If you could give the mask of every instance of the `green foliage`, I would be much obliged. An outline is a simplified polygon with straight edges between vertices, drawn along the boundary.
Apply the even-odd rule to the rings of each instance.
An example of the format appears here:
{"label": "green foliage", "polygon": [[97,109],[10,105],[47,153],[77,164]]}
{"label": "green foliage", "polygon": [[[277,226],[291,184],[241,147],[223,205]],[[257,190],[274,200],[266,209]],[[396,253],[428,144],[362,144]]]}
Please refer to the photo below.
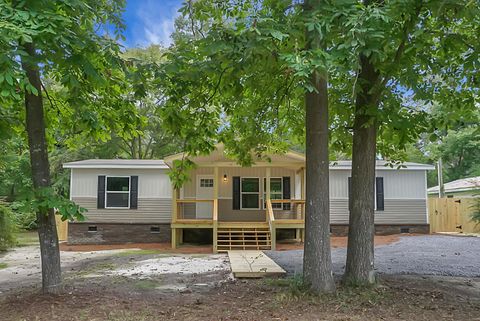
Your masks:
{"label": "green foliage", "polygon": [[312,295],[308,286],[304,281],[303,277],[300,275],[294,275],[296,276],[286,278],[268,279],[265,280],[266,284],[270,286],[280,287],[284,290],[282,295],[278,298],[281,300],[284,300],[288,298],[290,300],[294,299],[297,300],[303,299]]}
{"label": "green foliage", "polygon": [[51,209],[55,209],[61,216],[62,221],[69,220],[74,220],[83,221],[85,218],[83,214],[87,211],[86,209],[81,207],[70,200],[65,198],[62,196],[57,194],[52,187],[46,187],[42,188],[37,188],[27,199],[21,212],[46,213]]}
{"label": "green foliage", "polygon": [[[354,104],[359,87],[358,78],[361,54],[370,59],[381,74],[378,83],[373,85],[372,93],[379,106],[371,106],[366,110],[378,124],[378,152],[385,158],[395,161],[406,161],[405,149],[415,143],[423,133],[436,133],[439,128],[470,119],[475,107],[475,72],[478,62],[472,54],[478,41],[478,5],[468,1],[455,2],[400,0],[366,4],[353,1],[322,2],[311,15],[300,5],[292,5],[291,1],[251,1],[232,4],[208,0],[185,3],[181,11],[184,15],[176,21],[175,44],[167,52],[167,61],[159,66],[159,83],[168,98],[161,116],[167,131],[181,140],[188,157],[211,152],[216,142],[223,142],[229,155],[243,165],[250,165],[260,156],[272,151],[284,151],[293,144],[303,146],[305,140],[303,98],[305,92],[313,90],[308,77],[314,69],[329,74],[329,90],[332,155],[351,155],[351,147]],[[305,30],[314,31],[326,46],[326,50],[306,50]],[[441,117],[432,111],[432,105],[455,106],[444,110]],[[452,42],[453,32],[458,42]]]}
{"label": "green foliage", "polygon": [[480,193],[475,193],[474,196],[472,208],[473,212],[471,216],[471,219],[478,224],[480,224]]}
{"label": "green foliage", "polygon": [[444,163],[444,181],[447,182],[462,178],[480,176],[480,165],[479,161],[480,157],[480,128],[470,127],[460,129],[448,131],[439,144],[432,144],[429,149],[433,159],[437,159],[441,157]]}
{"label": "green foliage", "polygon": [[36,213],[31,211],[27,210],[26,200],[21,201],[16,201],[11,203],[9,207],[14,214],[16,224],[20,230],[33,230],[37,228],[37,222]]}
{"label": "green foliage", "polygon": [[17,230],[17,226],[15,224],[15,219],[13,213],[6,205],[0,204],[0,251],[4,251],[11,247],[13,247],[16,243],[16,239],[15,234]]}

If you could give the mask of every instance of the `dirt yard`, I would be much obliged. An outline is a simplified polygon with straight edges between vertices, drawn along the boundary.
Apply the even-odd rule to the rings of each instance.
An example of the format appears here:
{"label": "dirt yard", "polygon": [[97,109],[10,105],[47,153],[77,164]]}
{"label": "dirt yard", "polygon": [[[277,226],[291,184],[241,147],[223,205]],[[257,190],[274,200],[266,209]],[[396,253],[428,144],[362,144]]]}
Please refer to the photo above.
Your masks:
{"label": "dirt yard", "polygon": [[[296,277],[260,280],[236,280],[232,277],[227,256],[207,253],[189,253],[192,249],[182,248],[186,253],[170,253],[165,248],[126,249],[96,248],[83,248],[84,252],[78,252],[81,248],[62,248],[62,261],[64,284],[64,293],[59,296],[47,296],[39,294],[40,281],[38,247],[30,245],[15,250],[0,258],[5,267],[0,267],[0,320],[11,321],[37,320],[54,321],[108,320],[112,321],[195,320],[342,320],[346,321],[387,320],[480,320],[480,278],[424,275],[381,275],[379,287],[363,291],[339,286],[338,295],[316,297],[308,294]],[[381,249],[390,247],[394,249],[406,238],[396,237],[377,238],[377,246]],[[347,240],[339,238],[331,242],[336,251],[343,250]],[[286,244],[283,250],[276,253],[298,252],[298,245]],[[453,243],[448,238],[445,243]]]}
{"label": "dirt yard", "polygon": [[[213,287],[199,286],[188,291],[166,290],[158,287],[162,280],[152,280],[144,281],[132,279],[103,277],[86,279],[67,279],[65,289],[65,294],[61,296],[41,296],[34,290],[9,295],[0,301],[0,319],[6,321],[29,320],[61,321],[70,320],[150,321],[157,320],[349,320],[353,321],[388,320],[479,320],[480,312],[479,282],[469,283],[465,279],[418,277],[389,277],[382,280],[381,286],[364,292],[340,288],[337,296],[314,297],[304,293],[302,289],[295,284],[295,280],[259,280],[222,282]],[[203,282],[213,275],[196,275],[196,282]]]}

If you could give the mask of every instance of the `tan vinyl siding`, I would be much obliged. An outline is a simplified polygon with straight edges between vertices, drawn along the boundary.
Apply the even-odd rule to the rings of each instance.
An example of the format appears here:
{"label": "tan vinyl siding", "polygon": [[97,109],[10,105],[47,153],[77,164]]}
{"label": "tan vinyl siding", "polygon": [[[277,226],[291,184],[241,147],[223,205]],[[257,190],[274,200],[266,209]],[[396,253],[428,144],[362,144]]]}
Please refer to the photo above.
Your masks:
{"label": "tan vinyl siding", "polygon": [[207,168],[203,167],[205,168],[197,168],[189,172],[189,181],[184,184],[183,189],[183,197],[186,198],[195,198],[196,196],[196,176],[199,175],[213,175],[214,173],[214,169],[212,168]]}
{"label": "tan vinyl siding", "polygon": [[107,222],[130,223],[169,223],[171,220],[171,213],[172,207],[171,202],[171,198],[138,198],[138,209],[97,209],[97,197],[74,197],[73,201],[80,206],[85,208],[89,211],[85,214],[87,222],[109,223]]}
{"label": "tan vinyl siding", "polygon": [[[258,177],[262,179],[267,176],[266,175],[266,167],[251,167],[247,168],[237,167],[221,167],[217,170],[219,176],[216,181],[219,182],[219,199],[232,198],[232,176],[249,177]],[[215,169],[211,168],[197,168],[190,173],[191,180],[184,185],[183,190],[183,197],[188,198],[196,198],[196,175],[213,175]],[[271,167],[271,177],[279,177],[290,176],[291,186],[291,197],[295,195],[294,189],[295,179],[295,170],[284,168],[279,168]],[[227,182],[223,182],[223,178],[226,173],[227,177]]]}
{"label": "tan vinyl siding", "polygon": [[[375,224],[427,224],[426,199],[385,199],[385,211],[375,211]],[[330,203],[331,205],[331,224],[348,224],[349,211],[348,210],[348,199],[332,199]]]}

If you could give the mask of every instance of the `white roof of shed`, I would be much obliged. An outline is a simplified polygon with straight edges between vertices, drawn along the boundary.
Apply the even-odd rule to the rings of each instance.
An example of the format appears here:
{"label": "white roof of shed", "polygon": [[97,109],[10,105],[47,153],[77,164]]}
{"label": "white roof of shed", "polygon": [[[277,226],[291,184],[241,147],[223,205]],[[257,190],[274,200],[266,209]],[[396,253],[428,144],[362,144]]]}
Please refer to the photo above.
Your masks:
{"label": "white roof of shed", "polygon": [[163,160],[157,160],[135,159],[87,159],[89,160],[84,160],[66,163],[63,164],[63,168],[130,168],[153,169],[167,169],[168,167]]}
{"label": "white roof of shed", "polygon": [[[476,176],[478,177],[472,177],[468,178],[460,179],[446,183],[444,185],[445,192],[459,192],[473,190],[480,189],[480,176]],[[432,194],[440,192],[439,191],[439,186],[435,186],[428,189],[428,193]]]}

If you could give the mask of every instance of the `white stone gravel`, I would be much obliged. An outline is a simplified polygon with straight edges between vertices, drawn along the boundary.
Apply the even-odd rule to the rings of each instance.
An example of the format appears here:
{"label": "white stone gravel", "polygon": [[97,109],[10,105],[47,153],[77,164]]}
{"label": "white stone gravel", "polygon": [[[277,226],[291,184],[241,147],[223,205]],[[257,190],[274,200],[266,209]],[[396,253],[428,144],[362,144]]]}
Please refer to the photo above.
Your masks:
{"label": "white stone gravel", "polygon": [[177,256],[179,255],[155,258],[132,262],[131,266],[110,270],[103,274],[112,275],[141,278],[150,278],[148,277],[164,274],[199,274],[218,271],[230,271],[230,266],[226,255],[210,255],[203,257],[185,255]]}
{"label": "white stone gravel", "polygon": [[[480,277],[480,237],[466,237],[439,235],[426,235],[422,236],[401,236],[399,241],[394,243],[375,247],[375,268],[379,274],[404,274],[471,277]],[[290,251],[268,251],[267,255],[291,274],[301,274],[303,266],[303,250],[292,250]],[[334,274],[341,275],[345,270],[346,248],[332,249],[332,259]]]}

